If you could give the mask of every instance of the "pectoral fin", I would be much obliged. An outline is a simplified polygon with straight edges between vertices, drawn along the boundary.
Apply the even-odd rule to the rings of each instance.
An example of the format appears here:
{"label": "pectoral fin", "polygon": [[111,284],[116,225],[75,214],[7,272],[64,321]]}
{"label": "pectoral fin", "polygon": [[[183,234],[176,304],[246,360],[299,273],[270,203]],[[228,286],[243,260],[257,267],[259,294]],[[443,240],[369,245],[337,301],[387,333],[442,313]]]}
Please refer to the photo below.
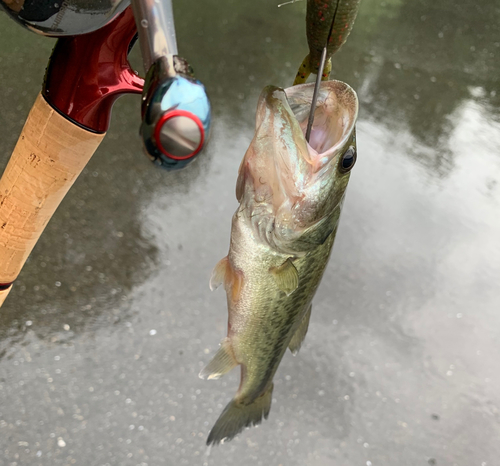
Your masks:
{"label": "pectoral fin", "polygon": [[210,287],[211,291],[216,290],[219,286],[225,282],[228,263],[227,255],[217,263],[212,272],[210,280]]}
{"label": "pectoral fin", "polygon": [[270,272],[274,277],[275,281],[280,290],[286,293],[287,296],[297,289],[299,280],[298,272],[290,258],[285,261],[285,263],[278,267],[271,267]]}
{"label": "pectoral fin", "polygon": [[223,284],[228,295],[233,301],[237,301],[239,299],[243,285],[243,276],[241,272],[235,270],[232,266],[227,256],[226,256],[217,263],[212,273],[210,281],[210,289],[213,291]]}
{"label": "pectoral fin", "polygon": [[292,338],[288,346],[293,355],[297,354],[302,344],[307,333],[311,314],[312,304],[310,304],[308,309],[303,317],[301,322],[298,328]]}
{"label": "pectoral fin", "polygon": [[199,374],[199,378],[211,380],[219,378],[234,368],[237,364],[229,338],[225,338],[221,343],[221,346],[211,361],[203,368]]}

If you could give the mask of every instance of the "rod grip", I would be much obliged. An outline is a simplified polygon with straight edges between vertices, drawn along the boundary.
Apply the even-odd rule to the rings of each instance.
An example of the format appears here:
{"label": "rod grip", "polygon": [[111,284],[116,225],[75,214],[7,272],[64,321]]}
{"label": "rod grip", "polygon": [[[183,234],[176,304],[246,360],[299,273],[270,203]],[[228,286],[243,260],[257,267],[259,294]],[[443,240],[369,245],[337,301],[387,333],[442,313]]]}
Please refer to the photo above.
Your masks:
{"label": "rod grip", "polygon": [[62,200],[103,139],[104,134],[96,134],[79,127],[62,116],[49,105],[40,93],[30,112],[11,157],[0,181],[0,289],[4,290],[0,295],[0,307],[9,290],[9,286],[16,278],[47,224]]}

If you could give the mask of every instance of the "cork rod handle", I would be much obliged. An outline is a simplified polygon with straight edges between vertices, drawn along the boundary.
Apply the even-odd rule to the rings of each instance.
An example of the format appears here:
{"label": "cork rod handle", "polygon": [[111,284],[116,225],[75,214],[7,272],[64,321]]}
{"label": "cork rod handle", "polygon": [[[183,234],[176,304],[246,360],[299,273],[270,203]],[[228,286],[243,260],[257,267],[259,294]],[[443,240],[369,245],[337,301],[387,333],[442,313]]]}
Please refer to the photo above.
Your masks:
{"label": "cork rod handle", "polygon": [[0,306],[2,305],[15,280],[44,229],[60,203],[103,139],[104,134],[96,134],[81,128],[62,116],[52,108],[40,93],[35,101],[7,166],[0,181]]}

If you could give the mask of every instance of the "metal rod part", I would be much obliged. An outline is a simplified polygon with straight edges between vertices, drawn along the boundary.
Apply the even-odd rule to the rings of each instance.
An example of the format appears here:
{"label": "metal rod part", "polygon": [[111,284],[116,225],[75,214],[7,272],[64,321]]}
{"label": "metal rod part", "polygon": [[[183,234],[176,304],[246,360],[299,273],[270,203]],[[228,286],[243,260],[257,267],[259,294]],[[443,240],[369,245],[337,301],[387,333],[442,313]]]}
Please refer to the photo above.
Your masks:
{"label": "metal rod part", "polygon": [[314,115],[316,106],[317,99],[319,91],[322,75],[326,60],[327,49],[326,45],[322,52],[320,63],[318,71],[312,99],[310,112],[308,120],[307,128],[305,137],[307,142],[309,142],[311,132],[314,119]]}
{"label": "metal rod part", "polygon": [[158,58],[170,55],[178,55],[172,6],[172,0],[166,0],[157,1],[153,0],[132,0],[132,7],[136,21],[139,38],[144,65],[146,72]]}

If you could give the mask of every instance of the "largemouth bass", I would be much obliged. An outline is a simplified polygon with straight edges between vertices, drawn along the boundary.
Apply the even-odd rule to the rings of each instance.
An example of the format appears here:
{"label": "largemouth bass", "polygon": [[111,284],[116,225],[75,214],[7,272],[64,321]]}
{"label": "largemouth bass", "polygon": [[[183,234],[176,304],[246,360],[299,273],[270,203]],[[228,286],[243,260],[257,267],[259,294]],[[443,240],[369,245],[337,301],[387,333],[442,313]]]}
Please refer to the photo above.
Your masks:
{"label": "largemouth bass", "polygon": [[306,32],[309,49],[309,53],[303,61],[300,66],[293,85],[305,83],[311,73],[317,74],[323,49],[327,45],[327,61],[322,76],[322,80],[327,80],[331,70],[331,58],[334,53],[338,51],[345,42],[352,29],[356,17],[358,12],[360,0],[308,0],[306,12]]}
{"label": "largemouth bass", "polygon": [[355,125],[358,109],[357,95],[348,85],[339,81],[321,83],[309,145],[304,138],[311,104],[314,84],[306,84],[285,89],[267,86],[260,95],[257,111],[255,135],[240,166],[236,192],[240,205],[233,217],[229,253],[215,266],[210,283],[211,290],[223,283],[226,290],[229,315],[228,334],[214,358],[200,373],[201,378],[216,379],[241,364],[241,383],[236,395],[223,411],[208,436],[207,444],[217,444],[224,439],[231,439],[245,427],[257,424],[269,414],[273,388],[273,377],[288,346],[294,355],[299,349],[307,332],[311,310],[311,302],[325,269],[334,240],[351,169],[356,159]]}

